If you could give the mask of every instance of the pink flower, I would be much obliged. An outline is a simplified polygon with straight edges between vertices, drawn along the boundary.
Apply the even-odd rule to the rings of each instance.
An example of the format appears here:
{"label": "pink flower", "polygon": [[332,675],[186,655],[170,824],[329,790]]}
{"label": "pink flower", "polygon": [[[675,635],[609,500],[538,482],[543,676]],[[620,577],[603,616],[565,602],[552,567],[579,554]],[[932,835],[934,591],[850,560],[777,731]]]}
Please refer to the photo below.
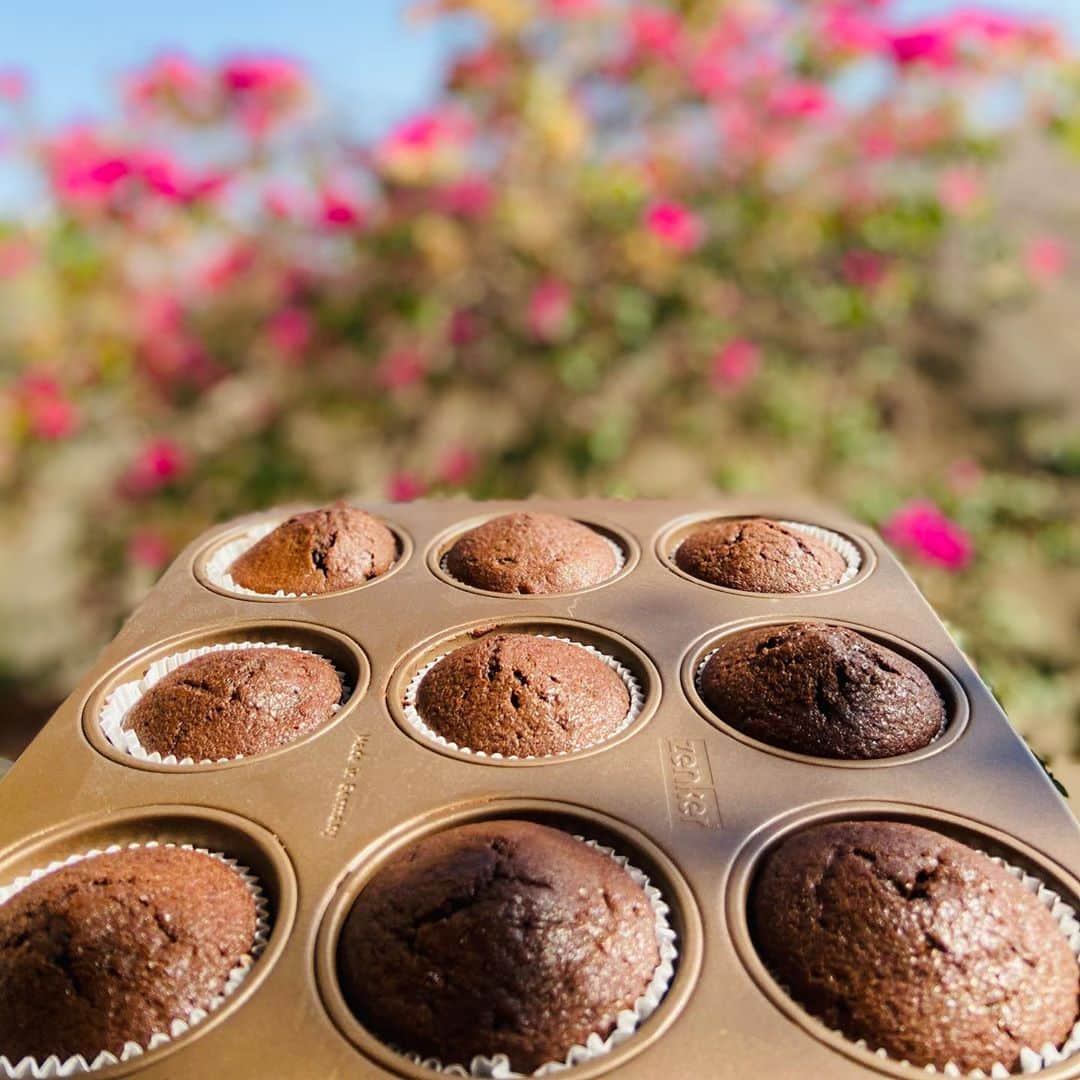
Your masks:
{"label": "pink flower", "polygon": [[550,343],[565,337],[571,327],[572,305],[572,292],[566,284],[556,279],[546,279],[533,290],[528,303],[527,322],[531,335],[539,342]]}
{"label": "pink flower", "polygon": [[826,14],[823,30],[824,37],[831,46],[844,53],[855,54],[877,53],[887,46],[886,36],[880,25],[860,12],[847,7],[835,7]]}
{"label": "pink flower", "polygon": [[940,566],[952,571],[961,570],[969,564],[973,554],[973,546],[970,536],[959,526],[942,513],[933,503],[925,500],[918,500],[909,503],[897,510],[882,528],[882,533],[889,542],[924,562]]}
{"label": "pink flower", "polygon": [[396,502],[405,502],[414,500],[425,494],[426,486],[423,481],[410,472],[400,470],[389,478],[387,486],[387,495],[390,500]]}
{"label": "pink flower", "polygon": [[426,371],[424,360],[418,350],[408,347],[402,347],[387,353],[379,362],[375,370],[375,380],[378,385],[389,391],[402,390],[419,382],[424,378]]}
{"label": "pink flower", "polygon": [[25,99],[28,89],[28,79],[24,72],[14,68],[0,69],[0,101],[5,101],[11,104],[17,104]]}
{"label": "pink flower", "polygon": [[254,266],[256,259],[256,253],[252,244],[242,241],[236,241],[217,254],[199,271],[197,278],[199,285],[207,291],[214,291],[231,283],[244,274]]}
{"label": "pink flower", "polygon": [[817,83],[806,80],[795,80],[776,87],[770,93],[767,100],[769,110],[776,116],[786,119],[796,119],[820,116],[831,110],[832,100],[826,89]]}
{"label": "pink flower", "polygon": [[119,186],[132,176],[134,169],[128,156],[109,147],[95,132],[84,126],[76,126],[69,129],[46,147],[50,179],[59,200],[71,206],[99,206],[109,203]]}
{"label": "pink flower", "polygon": [[876,252],[863,249],[854,249],[844,254],[842,262],[842,275],[848,283],[868,289],[874,288],[884,279],[887,267],[885,259]]}
{"label": "pink flower", "polygon": [[80,420],[78,410],[56,378],[43,372],[28,371],[15,385],[15,396],[21,405],[31,434],[38,438],[49,441],[59,441],[72,435],[77,428]]}
{"label": "pink flower", "polygon": [[478,465],[477,457],[471,450],[462,446],[456,446],[445,450],[438,467],[439,478],[443,483],[454,486],[466,483],[475,472]]}
{"label": "pink flower", "polygon": [[366,219],[366,213],[359,201],[341,189],[327,188],[320,193],[318,214],[320,223],[326,228],[332,230],[347,230],[362,227]]}
{"label": "pink flower", "polygon": [[599,0],[544,0],[544,6],[547,13],[556,18],[570,19],[584,17],[596,14],[600,9]]}
{"label": "pink flower", "polygon": [[756,374],[761,362],[761,352],[760,347],[744,338],[737,338],[726,344],[713,358],[710,374],[710,381],[714,389],[721,390],[737,389],[745,384]]}
{"label": "pink flower", "polygon": [[122,487],[131,495],[149,495],[181,478],[188,470],[188,459],[183,449],[170,439],[158,438],[150,441],[141,449],[122,479]]}
{"label": "pink flower", "polygon": [[475,176],[462,179],[441,189],[437,197],[438,203],[445,212],[467,218],[480,218],[488,213],[494,200],[495,194],[491,184],[485,177]]}
{"label": "pink flower", "polygon": [[302,308],[288,307],[279,311],[270,319],[267,329],[269,339],[274,348],[285,358],[295,361],[309,348],[314,336],[314,327],[310,314]]}
{"label": "pink flower", "polygon": [[677,13],[656,7],[638,7],[631,9],[628,16],[631,41],[631,56],[636,59],[651,57],[668,61],[677,60],[683,41],[683,26],[681,18]]}
{"label": "pink flower", "polygon": [[226,186],[230,179],[226,173],[215,170],[198,173],[189,171],[168,154],[160,152],[146,152],[133,160],[133,169],[144,181],[150,189],[167,200],[186,205],[214,197]]}
{"label": "pink flower", "polygon": [[1042,236],[1031,241],[1024,252],[1024,263],[1031,278],[1040,283],[1045,283],[1060,277],[1068,268],[1069,254],[1067,246],[1059,239],[1049,236]]}
{"label": "pink flower", "polygon": [[153,528],[139,528],[128,539],[127,550],[128,558],[132,563],[154,571],[161,570],[168,562],[172,553],[172,546],[166,537]]}
{"label": "pink flower", "polygon": [[283,57],[272,57],[239,56],[226,61],[220,69],[219,78],[229,92],[239,95],[293,95],[303,91],[305,80],[301,67],[297,62]]}
{"label": "pink flower", "polygon": [[953,66],[956,61],[956,52],[951,27],[945,22],[928,21],[903,30],[887,33],[886,40],[896,62],[902,66],[918,63],[925,63],[931,66],[944,69]]}
{"label": "pink flower", "polygon": [[958,166],[946,170],[939,179],[938,198],[944,208],[958,215],[966,215],[973,211],[982,199],[983,189],[981,178],[976,170],[967,166]]}
{"label": "pink flower", "polygon": [[702,242],[704,230],[698,217],[682,204],[674,201],[661,201],[652,204],[646,211],[645,225],[649,232],[664,244],[674,250],[685,253],[696,249]]}

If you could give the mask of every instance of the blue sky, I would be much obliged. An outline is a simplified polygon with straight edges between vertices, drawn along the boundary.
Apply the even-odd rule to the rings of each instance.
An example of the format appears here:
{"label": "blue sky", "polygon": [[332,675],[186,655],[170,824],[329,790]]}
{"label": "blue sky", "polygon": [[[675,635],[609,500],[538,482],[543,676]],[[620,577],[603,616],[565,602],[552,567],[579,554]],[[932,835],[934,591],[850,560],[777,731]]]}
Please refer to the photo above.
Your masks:
{"label": "blue sky", "polygon": [[[404,15],[412,0],[188,0],[174,4],[132,0],[12,0],[0,4],[0,67],[12,63],[27,71],[35,83],[35,100],[39,118],[49,123],[107,114],[118,75],[165,48],[180,48],[204,60],[239,50],[266,50],[295,56],[307,63],[332,110],[366,132],[380,130],[425,102],[436,84],[442,59],[454,44],[454,29],[443,24],[407,25]],[[1074,36],[1080,40],[1080,0],[985,0],[982,6],[1042,13],[1067,22]],[[949,9],[956,0],[900,0],[899,9],[912,17]]]}

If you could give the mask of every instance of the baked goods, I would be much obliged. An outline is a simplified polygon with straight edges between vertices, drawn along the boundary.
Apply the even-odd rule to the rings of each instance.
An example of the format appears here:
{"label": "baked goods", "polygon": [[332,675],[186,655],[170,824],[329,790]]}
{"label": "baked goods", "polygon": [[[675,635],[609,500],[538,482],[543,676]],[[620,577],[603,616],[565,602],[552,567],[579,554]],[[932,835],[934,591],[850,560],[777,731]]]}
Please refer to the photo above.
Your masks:
{"label": "baked goods", "polygon": [[402,1049],[465,1065],[476,1055],[506,1054],[515,1071],[531,1072],[547,1061],[559,1060],[594,1031],[606,1037],[621,1010],[630,1008],[646,989],[659,962],[654,913],[642,888],[611,858],[562,831],[527,821],[505,820],[464,825],[423,837],[390,859],[363,888],[345,922],[337,950],[341,986],[351,1009],[374,1034]]}
{"label": "baked goods", "polygon": [[720,719],[758,740],[783,749],[821,757],[841,759],[871,759],[898,755],[925,747],[941,733],[945,722],[944,704],[936,688],[920,667],[893,651],[848,628],[823,623],[803,622],[757,627],[724,637],[698,677],[702,699]]}
{"label": "baked goods", "polygon": [[829,1026],[913,1065],[942,1067],[951,1062],[965,1072],[979,1068],[988,1073],[996,1062],[1012,1070],[1023,1047],[1061,1046],[1077,1018],[1078,972],[1076,958],[1050,912],[1018,881],[983,854],[934,831],[895,821],[842,821],[809,827],[788,837],[766,856],[750,900],[752,933],[763,960],[796,1001]]}

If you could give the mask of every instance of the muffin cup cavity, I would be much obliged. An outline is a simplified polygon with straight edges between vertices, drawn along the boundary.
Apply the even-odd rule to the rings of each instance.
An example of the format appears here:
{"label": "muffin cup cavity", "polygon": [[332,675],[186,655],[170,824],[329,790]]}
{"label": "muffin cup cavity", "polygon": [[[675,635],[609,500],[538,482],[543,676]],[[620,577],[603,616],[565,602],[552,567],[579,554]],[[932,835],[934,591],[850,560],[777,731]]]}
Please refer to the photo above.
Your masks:
{"label": "muffin cup cavity", "polygon": [[732,941],[753,981],[786,1016],[815,1038],[862,1065],[894,1077],[940,1075],[981,1080],[1033,1074],[1060,1065],[1080,1061],[1080,1014],[1061,1048],[1050,1045],[1022,1049],[1015,1069],[998,1062],[989,1069],[965,1072],[949,1061],[921,1066],[896,1057],[862,1039],[853,1039],[821,1021],[798,1001],[765,964],[750,929],[749,908],[752,890],[768,851],[804,829],[833,822],[873,820],[902,822],[930,829],[962,843],[990,859],[1022,884],[1049,911],[1080,965],[1080,919],[1078,915],[1080,884],[1021,841],[996,829],[954,814],[898,803],[873,800],[849,800],[791,812],[753,836],[738,854],[727,885],[726,910]]}
{"label": "muffin cup cavity", "polygon": [[403,705],[404,718],[421,737],[445,749],[467,755],[494,760],[532,761],[570,756],[595,746],[601,746],[623,733],[641,714],[645,699],[643,688],[633,673],[617,659],[590,645],[565,637],[552,634],[542,634],[537,636],[579,647],[601,661],[618,675],[627,689],[630,704],[626,715],[620,723],[606,738],[569,751],[561,751],[548,755],[505,755],[499,752],[491,753],[462,746],[440,735],[425,723],[416,705],[416,699],[420,684],[429,671],[450,653],[444,652],[428,662],[417,671],[406,687]]}
{"label": "muffin cup cavity", "polygon": [[[765,753],[816,766],[854,769],[891,767],[918,761],[940,752],[955,743],[965,731],[969,715],[968,699],[956,678],[938,661],[909,642],[878,630],[840,619],[817,620],[794,616],[790,618],[771,617],[744,621],[707,634],[691,646],[684,659],[681,671],[684,692],[697,711],[714,726],[730,736]],[[867,758],[838,758],[815,756],[766,743],[730,724],[706,703],[701,690],[701,677],[708,662],[721,646],[722,639],[762,627],[815,622],[823,622],[853,630],[875,643],[896,653],[918,666],[936,689],[944,704],[945,718],[943,727],[931,741],[919,749],[889,757]]]}
{"label": "muffin cup cavity", "polygon": [[656,550],[661,560],[672,572],[689,581],[705,587],[744,596],[793,598],[824,593],[843,588],[866,575],[872,567],[872,553],[863,545],[836,531],[803,521],[795,521],[781,515],[770,518],[778,524],[802,533],[833,549],[844,558],[845,569],[838,581],[820,588],[783,593],[757,592],[714,583],[694,576],[677,565],[675,559],[679,547],[694,531],[714,522],[736,519],[741,516],[749,518],[769,518],[766,514],[754,513],[745,515],[717,514],[704,514],[682,519],[668,526],[657,539]]}
{"label": "muffin cup cavity", "polygon": [[[405,733],[430,750],[456,759],[490,767],[541,767],[604,751],[634,736],[648,721],[657,708],[660,696],[660,677],[650,659],[637,647],[612,631],[585,623],[555,618],[522,616],[467,624],[421,644],[400,663],[387,688],[387,705],[394,720]],[[461,746],[434,731],[419,714],[416,701],[421,680],[440,661],[458,649],[490,635],[499,633],[529,635],[553,640],[583,648],[618,674],[629,694],[630,706],[618,729],[604,738],[579,748],[545,755],[502,755]]]}
{"label": "muffin cup cavity", "polygon": [[[164,677],[184,664],[208,653],[254,648],[287,649],[327,659],[319,654],[295,645],[260,641],[239,641],[203,646],[172,654],[150,664],[141,678],[118,685],[106,699],[96,719],[104,736],[115,749],[138,760],[166,766],[212,765],[244,760],[244,755],[227,758],[195,760],[189,757],[179,759],[173,754],[163,756],[158,752],[149,752],[144,748],[135,732],[124,728],[124,720],[131,710],[146,693]],[[346,675],[335,664],[334,668],[341,684],[342,692],[338,703],[332,707],[332,715],[336,715],[353,692]]]}
{"label": "muffin cup cavity", "polygon": [[114,844],[81,852],[30,870],[0,889],[0,904],[5,903],[35,881],[59,869],[102,855],[143,848],[179,848],[200,853],[220,861],[240,876],[252,896],[256,911],[256,926],[250,950],[229,973],[221,990],[205,1007],[196,1008],[186,1016],[174,1018],[167,1031],[157,1032],[144,1044],[128,1041],[118,1055],[104,1049],[91,1060],[80,1054],[63,1060],[54,1055],[39,1061],[31,1056],[13,1062],[0,1053],[0,1075],[16,1080],[71,1076],[91,1072],[128,1061],[160,1048],[185,1034],[215,1012],[245,983],[257,960],[267,947],[271,929],[268,899],[257,876],[247,867],[224,853],[186,843],[152,841]]}
{"label": "muffin cup cavity", "polygon": [[484,589],[460,580],[451,573],[447,565],[450,548],[468,532],[500,515],[488,514],[461,523],[438,537],[428,551],[427,562],[431,571],[445,582],[463,590],[484,596],[506,598],[519,600],[532,597],[542,599],[561,596],[571,596],[603,588],[630,572],[638,560],[638,547],[627,534],[610,526],[587,520],[574,519],[600,536],[611,550],[615,560],[615,569],[604,579],[583,589],[566,592],[555,592],[535,594],[525,594]]}
{"label": "muffin cup cavity", "polygon": [[224,539],[213,542],[195,559],[195,576],[205,586],[220,593],[249,600],[264,601],[308,599],[315,600],[342,595],[371,585],[390,577],[404,564],[413,549],[411,543],[398,526],[382,521],[394,536],[397,552],[394,562],[386,572],[346,588],[319,593],[296,593],[279,589],[271,593],[263,593],[238,584],[231,576],[230,569],[237,559],[288,519],[282,517],[252,524],[238,532],[229,533]]}

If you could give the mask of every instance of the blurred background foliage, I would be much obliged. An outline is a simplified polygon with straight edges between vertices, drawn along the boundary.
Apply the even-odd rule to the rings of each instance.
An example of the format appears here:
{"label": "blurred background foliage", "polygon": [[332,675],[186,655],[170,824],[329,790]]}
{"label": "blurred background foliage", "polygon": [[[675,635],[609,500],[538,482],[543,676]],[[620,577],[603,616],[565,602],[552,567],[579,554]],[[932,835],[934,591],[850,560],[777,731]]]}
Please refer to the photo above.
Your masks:
{"label": "blurred background foliage", "polygon": [[596,493],[623,497],[794,490],[818,493],[885,531],[1035,748],[1054,759],[1080,748],[1078,437],[1072,261],[1080,139],[1080,66],[1054,27],[970,8],[903,23],[886,0],[692,0],[659,6],[616,0],[437,0],[416,10],[417,19],[461,19],[472,26],[432,106],[371,143],[329,126],[303,68],[281,56],[234,56],[213,65],[166,53],[128,76],[113,120],[49,131],[32,124],[32,97],[17,71],[0,72],[6,158],[37,177],[35,208],[0,224],[0,596],[0,683],[7,717],[48,709],[73,683],[179,548],[212,523],[284,500],[403,499],[462,491],[476,497]]}

